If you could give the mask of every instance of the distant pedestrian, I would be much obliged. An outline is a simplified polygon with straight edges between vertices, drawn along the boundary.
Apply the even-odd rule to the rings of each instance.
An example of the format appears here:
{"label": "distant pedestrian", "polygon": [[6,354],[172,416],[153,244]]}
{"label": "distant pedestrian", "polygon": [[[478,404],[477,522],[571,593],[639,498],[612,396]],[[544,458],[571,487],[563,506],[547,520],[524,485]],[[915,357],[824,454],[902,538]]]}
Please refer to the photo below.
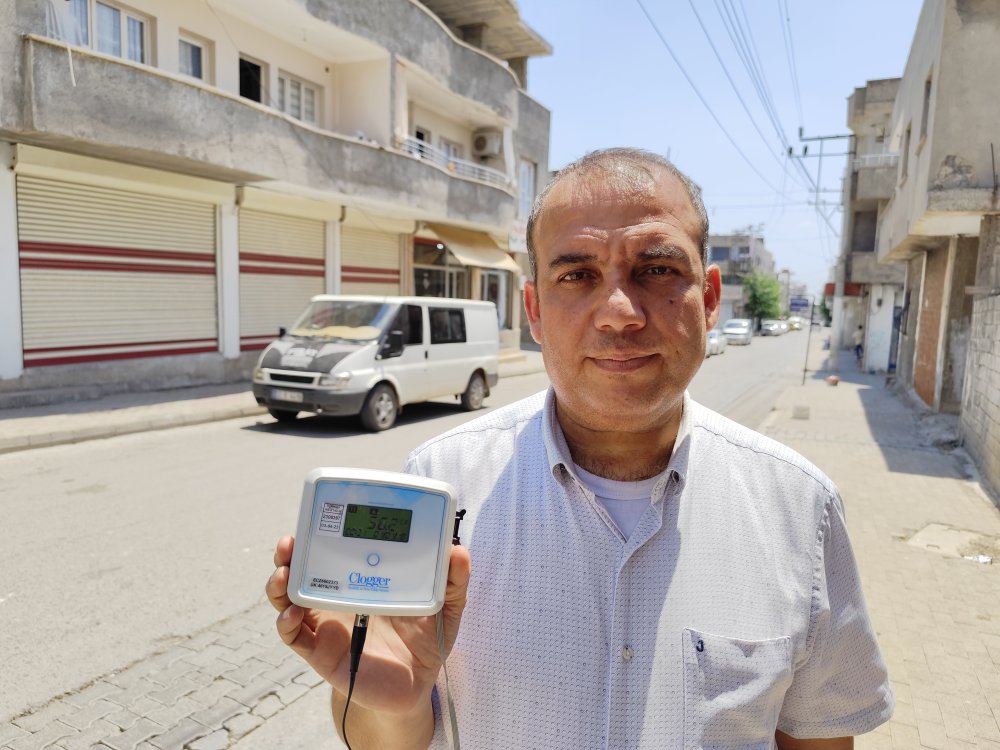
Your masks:
{"label": "distant pedestrian", "polygon": [[854,352],[856,357],[856,361],[860,364],[862,362],[863,348],[864,334],[862,325],[858,325],[857,329],[853,333]]}

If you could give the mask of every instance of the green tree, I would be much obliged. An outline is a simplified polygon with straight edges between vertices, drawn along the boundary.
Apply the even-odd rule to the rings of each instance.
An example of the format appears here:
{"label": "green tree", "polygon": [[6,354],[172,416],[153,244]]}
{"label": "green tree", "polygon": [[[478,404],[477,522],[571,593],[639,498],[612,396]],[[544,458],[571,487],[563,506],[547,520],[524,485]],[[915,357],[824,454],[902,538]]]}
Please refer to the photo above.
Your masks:
{"label": "green tree", "polygon": [[760,320],[780,317],[780,294],[781,288],[778,280],[759,273],[754,273],[744,277],[743,284],[745,294],[744,313],[755,320],[755,329]]}

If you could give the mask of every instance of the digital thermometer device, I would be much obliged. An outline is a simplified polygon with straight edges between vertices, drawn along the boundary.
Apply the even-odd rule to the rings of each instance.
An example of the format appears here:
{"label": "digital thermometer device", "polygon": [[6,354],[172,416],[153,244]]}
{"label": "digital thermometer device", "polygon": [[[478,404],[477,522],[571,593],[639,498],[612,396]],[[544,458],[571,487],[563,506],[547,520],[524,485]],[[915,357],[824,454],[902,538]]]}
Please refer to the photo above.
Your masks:
{"label": "digital thermometer device", "polygon": [[288,585],[289,599],[299,606],[369,615],[433,615],[443,607],[457,501],[454,489],[447,483],[403,473],[338,467],[313,469],[305,478]]}

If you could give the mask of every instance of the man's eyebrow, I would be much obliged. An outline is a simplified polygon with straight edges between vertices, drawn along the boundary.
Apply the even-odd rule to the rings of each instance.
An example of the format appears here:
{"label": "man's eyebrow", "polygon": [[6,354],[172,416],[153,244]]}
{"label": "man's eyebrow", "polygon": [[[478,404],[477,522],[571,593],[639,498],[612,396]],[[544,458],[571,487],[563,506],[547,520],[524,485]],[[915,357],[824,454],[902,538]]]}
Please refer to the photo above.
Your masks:
{"label": "man's eyebrow", "polygon": [[550,269],[555,269],[564,266],[585,263],[591,263],[597,260],[596,254],[581,252],[567,252],[556,256],[549,264]]}
{"label": "man's eyebrow", "polygon": [[682,260],[690,263],[689,254],[683,249],[674,245],[665,244],[663,245],[657,245],[644,249],[637,254],[637,258],[641,260],[652,260],[659,259]]}

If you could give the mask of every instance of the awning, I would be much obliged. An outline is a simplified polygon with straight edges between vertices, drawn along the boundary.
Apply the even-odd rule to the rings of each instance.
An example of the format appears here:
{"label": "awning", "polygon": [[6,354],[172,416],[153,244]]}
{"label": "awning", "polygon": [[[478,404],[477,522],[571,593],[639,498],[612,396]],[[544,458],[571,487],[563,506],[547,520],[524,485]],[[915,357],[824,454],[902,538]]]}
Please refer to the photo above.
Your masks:
{"label": "awning", "polygon": [[462,265],[507,271],[520,275],[522,271],[515,261],[498,247],[496,242],[487,234],[458,228],[433,224],[417,233],[421,236],[436,237],[439,241],[446,245],[448,249]]}

